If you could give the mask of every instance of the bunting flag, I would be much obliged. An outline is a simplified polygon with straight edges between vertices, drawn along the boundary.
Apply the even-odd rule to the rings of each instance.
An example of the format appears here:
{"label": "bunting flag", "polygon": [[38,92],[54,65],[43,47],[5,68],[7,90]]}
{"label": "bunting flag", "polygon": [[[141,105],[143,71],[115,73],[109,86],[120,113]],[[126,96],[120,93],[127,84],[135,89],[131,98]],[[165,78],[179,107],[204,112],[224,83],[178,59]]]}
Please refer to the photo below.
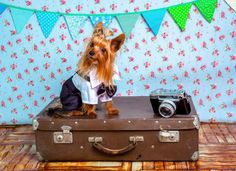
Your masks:
{"label": "bunting flag", "polygon": [[216,6],[217,2],[217,0],[199,0],[195,2],[196,7],[197,7],[205,19],[210,23],[212,20]]}
{"label": "bunting flag", "polygon": [[90,16],[90,19],[94,27],[97,23],[102,22],[103,22],[105,28],[107,28],[111,22],[113,18],[113,16]]}
{"label": "bunting flag", "polygon": [[[186,24],[188,17],[192,4],[195,4],[198,9],[205,19],[210,23],[212,20],[216,6],[217,0],[194,0],[191,2],[177,5],[159,9],[155,9],[147,11],[140,11],[128,13],[110,14],[69,14],[65,13],[53,12],[42,11],[12,6],[14,5],[8,5],[0,2],[0,13],[1,15],[6,8],[10,7],[13,20],[17,33],[20,33],[31,16],[35,11],[38,22],[44,35],[46,39],[50,34],[52,30],[59,18],[59,16],[63,16],[67,25],[71,38],[73,39],[78,36],[80,28],[83,27],[88,19],[89,17],[93,26],[102,21],[106,29],[112,21],[115,16],[123,32],[128,38],[139,16],[142,15],[146,23],[151,30],[154,35],[157,35],[164,17],[167,10],[173,19],[182,31],[185,29]],[[236,8],[236,0],[225,0],[235,11]]]}
{"label": "bunting flag", "polygon": [[6,8],[6,6],[4,5],[0,5],[0,15],[3,13]]}
{"label": "bunting flag", "polygon": [[135,14],[132,14],[128,15],[119,15],[116,17],[118,21],[123,32],[125,33],[126,37],[129,37],[130,34],[139,16],[140,15]]}
{"label": "bunting flag", "polygon": [[229,6],[233,9],[234,9],[235,12],[236,10],[236,0],[225,0]]}
{"label": "bunting flag", "polygon": [[17,9],[15,8],[11,8],[11,13],[14,25],[17,33],[19,34],[22,30],[29,19],[32,15],[33,13],[33,11],[29,11]]}
{"label": "bunting flag", "polygon": [[79,34],[80,29],[83,27],[88,19],[87,17],[83,16],[64,16],[69,32],[72,39],[72,40],[78,36]]}
{"label": "bunting flag", "polygon": [[161,25],[161,24],[166,12],[166,8],[161,8],[163,9],[159,9],[154,11],[149,11],[142,13],[142,15],[145,20],[147,24],[150,28],[155,36],[158,32]]}
{"label": "bunting flag", "polygon": [[49,38],[48,37],[50,34],[54,26],[59,18],[59,15],[55,13],[40,12],[36,12],[36,15],[40,26],[43,33],[45,37],[45,38]]}
{"label": "bunting flag", "polygon": [[181,30],[182,32],[185,29],[186,23],[190,9],[192,5],[191,3],[187,3],[187,4],[180,5],[178,6],[170,7],[168,10],[168,11],[177,24]]}

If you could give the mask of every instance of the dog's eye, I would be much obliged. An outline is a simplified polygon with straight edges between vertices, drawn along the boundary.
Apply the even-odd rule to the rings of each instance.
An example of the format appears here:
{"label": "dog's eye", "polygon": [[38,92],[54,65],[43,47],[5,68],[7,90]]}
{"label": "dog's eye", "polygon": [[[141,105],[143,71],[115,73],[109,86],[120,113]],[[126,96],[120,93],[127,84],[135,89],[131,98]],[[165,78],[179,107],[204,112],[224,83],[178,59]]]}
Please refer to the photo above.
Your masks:
{"label": "dog's eye", "polygon": [[94,47],[94,44],[92,43],[91,42],[90,47]]}
{"label": "dog's eye", "polygon": [[105,48],[101,48],[101,50],[104,54],[106,51],[106,49]]}

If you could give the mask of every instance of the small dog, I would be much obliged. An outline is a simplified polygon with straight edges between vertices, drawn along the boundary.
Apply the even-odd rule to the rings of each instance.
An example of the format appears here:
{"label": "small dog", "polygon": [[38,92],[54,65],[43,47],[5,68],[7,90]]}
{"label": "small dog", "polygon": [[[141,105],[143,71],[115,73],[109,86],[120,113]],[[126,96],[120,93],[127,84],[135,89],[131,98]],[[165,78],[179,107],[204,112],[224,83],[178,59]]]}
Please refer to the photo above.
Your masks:
{"label": "small dog", "polygon": [[113,79],[119,79],[119,74],[117,68],[115,64],[115,60],[116,54],[123,44],[125,40],[125,35],[121,34],[113,39],[107,39],[107,36],[114,34],[109,30],[105,29],[102,22],[101,22],[96,25],[92,37],[86,48],[86,49],[79,62],[77,72],[64,83],[60,95],[60,99],[64,110],[73,111],[71,115],[81,115],[86,114],[90,117],[96,117],[95,109],[99,99],[100,101],[105,103],[105,107],[107,114],[112,115],[117,115],[119,112],[119,110],[113,107],[112,98],[116,91],[116,87],[113,83]]}

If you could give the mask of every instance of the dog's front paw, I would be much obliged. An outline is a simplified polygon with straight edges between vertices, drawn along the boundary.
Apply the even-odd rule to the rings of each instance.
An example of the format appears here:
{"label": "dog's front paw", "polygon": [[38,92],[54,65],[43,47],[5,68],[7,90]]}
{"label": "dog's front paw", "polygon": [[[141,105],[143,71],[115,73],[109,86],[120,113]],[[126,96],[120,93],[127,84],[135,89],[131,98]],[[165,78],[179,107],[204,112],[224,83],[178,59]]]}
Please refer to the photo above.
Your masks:
{"label": "dog's front paw", "polygon": [[119,114],[119,110],[115,108],[110,108],[112,109],[108,109],[107,113],[108,111],[108,115],[118,115]]}
{"label": "dog's front paw", "polygon": [[90,118],[96,118],[97,116],[96,112],[92,111],[91,112],[87,112],[87,116]]}
{"label": "dog's front paw", "polygon": [[76,111],[72,111],[71,114],[74,116],[79,116],[84,115],[84,112],[77,110]]}

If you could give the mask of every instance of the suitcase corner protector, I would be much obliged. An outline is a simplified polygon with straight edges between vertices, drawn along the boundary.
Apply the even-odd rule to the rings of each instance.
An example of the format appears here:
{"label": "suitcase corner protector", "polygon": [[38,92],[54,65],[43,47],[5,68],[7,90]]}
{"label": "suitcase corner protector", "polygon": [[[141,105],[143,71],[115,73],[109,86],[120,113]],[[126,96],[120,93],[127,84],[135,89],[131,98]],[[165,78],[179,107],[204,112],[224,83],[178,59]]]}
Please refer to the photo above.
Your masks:
{"label": "suitcase corner protector", "polygon": [[44,159],[40,153],[40,152],[37,151],[36,154],[38,160],[40,161],[44,161]]}
{"label": "suitcase corner protector", "polygon": [[33,130],[36,131],[37,130],[39,125],[38,118],[39,117],[35,117],[32,122]]}
{"label": "suitcase corner protector", "polygon": [[199,151],[196,151],[192,154],[191,159],[193,161],[197,161],[199,158]]}
{"label": "suitcase corner protector", "polygon": [[197,130],[198,129],[200,128],[200,120],[198,116],[199,115],[195,115],[194,119],[193,124]]}

